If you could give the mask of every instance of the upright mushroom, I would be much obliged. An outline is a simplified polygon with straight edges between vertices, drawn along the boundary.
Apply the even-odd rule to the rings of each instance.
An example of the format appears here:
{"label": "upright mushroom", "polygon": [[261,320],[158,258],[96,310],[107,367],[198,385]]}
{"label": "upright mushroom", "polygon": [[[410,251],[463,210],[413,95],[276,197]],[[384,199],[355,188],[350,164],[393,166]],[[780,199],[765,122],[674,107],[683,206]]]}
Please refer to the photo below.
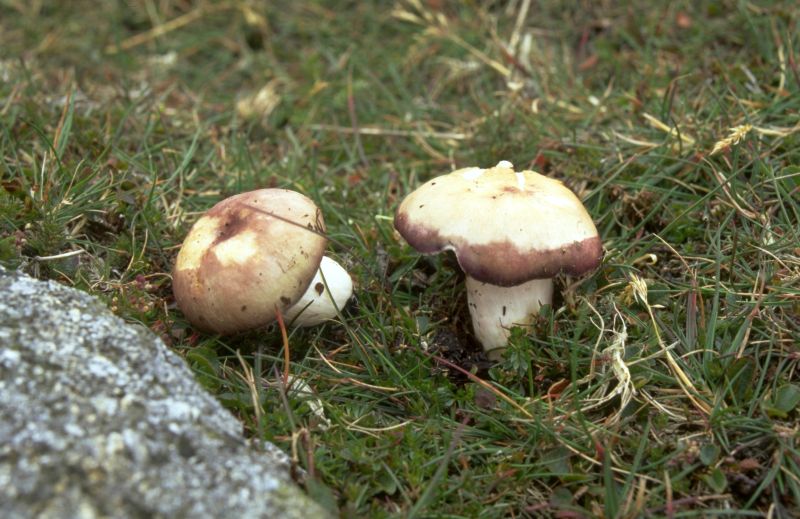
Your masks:
{"label": "upright mushroom", "polygon": [[346,271],[333,260],[323,255],[327,242],[324,223],[320,210],[307,196],[285,189],[262,189],[233,196],[218,203],[196,222],[185,239],[173,269],[173,291],[177,304],[191,323],[199,329],[216,333],[227,334],[261,327],[274,321],[279,311],[296,325],[310,326],[335,317],[337,307],[341,308],[352,293],[352,282]]}
{"label": "upright mushroom", "polygon": [[492,359],[498,359],[506,346],[511,326],[530,324],[542,304],[551,304],[553,288],[552,278],[560,272],[580,275],[595,269],[602,259],[602,244],[591,218],[578,198],[560,182],[532,171],[516,172],[510,162],[502,161],[493,168],[465,168],[432,179],[408,195],[396,210],[394,226],[408,243],[422,253],[431,254],[452,250],[465,273],[469,308],[476,336]]}

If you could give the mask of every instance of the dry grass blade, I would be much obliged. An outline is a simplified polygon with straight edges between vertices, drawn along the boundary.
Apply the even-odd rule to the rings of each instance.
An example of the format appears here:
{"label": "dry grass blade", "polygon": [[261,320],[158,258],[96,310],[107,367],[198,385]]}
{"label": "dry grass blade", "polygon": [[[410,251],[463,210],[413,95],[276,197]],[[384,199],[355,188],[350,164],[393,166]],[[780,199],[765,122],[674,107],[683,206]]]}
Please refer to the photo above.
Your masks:
{"label": "dry grass blade", "polygon": [[711,406],[704,401],[697,398],[699,392],[693,383],[676,361],[674,357],[665,344],[661,336],[658,325],[651,306],[648,301],[647,293],[648,291],[646,282],[641,278],[632,273],[630,284],[635,297],[646,309],[651,320],[657,341],[666,359],[668,364],[680,386],[686,395],[696,408],[706,416],[710,414],[712,410]]}
{"label": "dry grass blade", "polygon": [[337,381],[353,384],[362,387],[373,390],[382,391],[392,392],[396,392],[400,390],[400,388],[396,387],[381,386],[372,384],[369,384],[353,378],[351,377],[340,379],[334,379]]}
{"label": "dry grass blade", "polygon": [[514,407],[528,418],[534,418],[531,414],[510,397],[492,385],[472,373],[441,357],[425,352],[423,354],[444,365],[461,373],[469,378],[469,379],[490,391]]}
{"label": "dry grass blade", "polygon": [[241,366],[241,373],[237,372],[234,372],[245,384],[249,391],[254,410],[256,423],[261,425],[263,412],[260,401],[259,392],[253,370],[237,350],[235,354]]}
{"label": "dry grass blade", "polygon": [[288,383],[290,375],[290,351],[287,331],[282,313],[278,307],[275,307],[276,313],[276,320],[280,331],[283,344],[284,359],[283,382],[284,386],[288,386]]}
{"label": "dry grass blade", "polygon": [[472,134],[460,132],[442,132],[418,130],[405,130],[374,127],[360,127],[356,128],[322,124],[315,124],[308,127],[312,130],[319,131],[330,131],[342,133],[358,133],[362,135],[396,137],[403,137],[414,138],[418,137],[448,140],[466,140],[472,138]]}
{"label": "dry grass blade", "polygon": [[760,221],[761,220],[760,216],[751,208],[747,209],[738,201],[731,189],[731,183],[730,179],[725,177],[717,168],[714,164],[706,159],[704,159],[704,162],[709,165],[715,178],[719,183],[729,202],[744,218],[756,221]]}
{"label": "dry grass blade", "polygon": [[[610,329],[614,337],[608,347],[604,348],[600,355],[611,367],[611,371],[616,379],[616,385],[613,390],[609,391],[611,384],[611,377],[607,378],[590,397],[584,399],[584,404],[581,409],[584,412],[598,408],[620,395],[620,405],[616,412],[605,419],[608,425],[619,422],[623,411],[637,393],[632,381],[630,371],[624,359],[625,348],[628,335],[624,320],[615,307],[614,323],[620,322],[621,330]],[[593,310],[600,321],[598,328],[600,332],[593,352],[590,370],[589,374],[577,382],[581,384],[591,382],[595,377],[595,367],[597,363],[597,349],[606,329],[602,318],[593,305],[587,302],[588,306]],[[604,367],[600,375],[605,373]],[[601,365],[607,365],[605,361]]]}
{"label": "dry grass blade", "polygon": [[685,143],[690,146],[695,144],[695,140],[691,137],[683,132],[679,132],[677,128],[672,128],[650,114],[644,113],[643,116],[653,127],[662,131],[673,137],[677,137]]}
{"label": "dry grass blade", "polygon": [[352,422],[345,422],[348,429],[375,437],[379,437],[379,434],[396,430],[401,429],[411,423],[413,423],[413,420],[407,420],[400,423],[384,427],[366,427],[358,425],[358,422],[362,420],[365,416],[361,416]]}
{"label": "dry grass blade", "polygon": [[511,69],[494,59],[459,36],[449,25],[446,18],[440,14],[433,14],[417,0],[408,0],[409,8],[396,8],[391,12],[395,18],[426,27],[427,34],[446,39],[461,47],[471,54],[478,60],[485,64],[505,78],[509,78],[511,74]]}
{"label": "dry grass blade", "polygon": [[110,45],[105,48],[105,51],[110,54],[114,54],[124,50],[128,50],[163,36],[167,34],[190,24],[209,14],[229,9],[236,5],[226,2],[216,4],[212,3],[206,4],[147,31],[133,36],[124,40],[119,45]]}

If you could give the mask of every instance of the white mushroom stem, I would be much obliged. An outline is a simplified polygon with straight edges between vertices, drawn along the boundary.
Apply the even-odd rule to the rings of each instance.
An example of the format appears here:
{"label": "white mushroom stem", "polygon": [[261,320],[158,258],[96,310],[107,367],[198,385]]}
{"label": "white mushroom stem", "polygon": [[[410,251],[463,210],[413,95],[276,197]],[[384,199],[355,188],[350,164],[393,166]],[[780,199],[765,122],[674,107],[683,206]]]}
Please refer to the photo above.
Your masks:
{"label": "white mushroom stem", "polygon": [[500,360],[507,344],[511,326],[528,326],[538,313],[541,305],[552,303],[553,285],[552,279],[536,279],[511,287],[502,287],[480,282],[467,275],[466,282],[469,308],[475,334],[491,360]]}
{"label": "white mushroom stem", "polygon": [[344,268],[331,258],[323,256],[316,274],[306,291],[296,303],[287,309],[284,313],[285,320],[293,325],[302,327],[313,326],[336,317],[337,311],[342,309],[352,294],[353,290],[352,280]]}

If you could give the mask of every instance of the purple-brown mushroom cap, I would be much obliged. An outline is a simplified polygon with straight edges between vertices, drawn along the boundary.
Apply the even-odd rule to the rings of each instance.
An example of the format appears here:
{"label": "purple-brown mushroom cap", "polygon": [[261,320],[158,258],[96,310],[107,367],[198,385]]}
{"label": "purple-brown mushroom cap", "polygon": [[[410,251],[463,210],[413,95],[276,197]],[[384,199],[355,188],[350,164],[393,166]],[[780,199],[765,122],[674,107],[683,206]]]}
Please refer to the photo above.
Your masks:
{"label": "purple-brown mushroom cap", "polygon": [[407,196],[396,210],[394,226],[412,247],[423,253],[430,254],[452,249],[463,271],[476,280],[498,286],[514,286],[533,279],[551,278],[561,272],[573,275],[580,275],[595,269],[603,258],[602,244],[592,219],[577,196],[560,182],[532,171],[515,172],[510,163],[502,162],[492,169],[466,168],[432,179]]}

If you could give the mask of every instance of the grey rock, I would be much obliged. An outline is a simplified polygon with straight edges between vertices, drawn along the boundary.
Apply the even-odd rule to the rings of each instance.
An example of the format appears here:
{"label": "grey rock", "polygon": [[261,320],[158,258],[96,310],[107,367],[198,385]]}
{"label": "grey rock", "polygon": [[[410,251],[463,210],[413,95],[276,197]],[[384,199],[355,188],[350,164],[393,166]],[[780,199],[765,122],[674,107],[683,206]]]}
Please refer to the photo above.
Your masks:
{"label": "grey rock", "polygon": [[196,382],[187,365],[147,329],[129,325],[109,312],[97,298],[53,282],[43,282],[0,268],[0,515],[7,517],[81,518],[150,517],[312,518],[329,516],[295,486],[290,477],[288,457],[270,443],[255,450],[242,435],[242,425]]}

